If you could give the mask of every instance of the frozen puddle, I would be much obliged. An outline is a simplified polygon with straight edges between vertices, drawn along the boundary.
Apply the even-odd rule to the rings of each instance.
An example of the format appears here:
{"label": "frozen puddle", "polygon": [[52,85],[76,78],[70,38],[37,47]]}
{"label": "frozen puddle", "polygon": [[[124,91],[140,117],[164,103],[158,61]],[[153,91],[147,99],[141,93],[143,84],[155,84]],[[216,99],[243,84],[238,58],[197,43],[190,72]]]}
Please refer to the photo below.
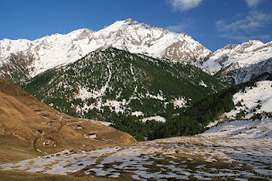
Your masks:
{"label": "frozen puddle", "polygon": [[0,169],[5,170],[23,170],[29,172],[33,172],[55,174],[75,174],[79,173],[96,177],[129,178],[136,180],[189,180],[193,179],[198,180],[212,180],[216,179],[229,180],[246,180],[250,179],[259,180],[272,180],[272,139],[245,139],[195,136],[193,137],[180,137],[143,142],[127,147],[116,147],[92,151],[85,153],[73,153],[66,151],[51,155],[39,158],[27,160],[16,163],[12,163],[0,165]]}

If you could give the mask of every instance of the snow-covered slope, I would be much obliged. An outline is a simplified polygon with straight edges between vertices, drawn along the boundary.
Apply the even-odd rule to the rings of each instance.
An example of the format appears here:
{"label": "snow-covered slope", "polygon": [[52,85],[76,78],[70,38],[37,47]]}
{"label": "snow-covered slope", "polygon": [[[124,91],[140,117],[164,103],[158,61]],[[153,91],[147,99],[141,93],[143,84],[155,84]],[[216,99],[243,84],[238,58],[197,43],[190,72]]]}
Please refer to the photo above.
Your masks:
{"label": "snow-covered slope", "polygon": [[204,136],[216,136],[232,138],[272,138],[272,118],[264,118],[261,120],[239,120],[228,122],[223,123],[218,125],[218,126],[213,127],[201,135]]}
{"label": "snow-covered slope", "polygon": [[231,79],[236,84],[248,81],[258,77],[265,73],[272,74],[272,60],[271,62],[272,54],[272,42],[267,43],[265,44],[256,40],[252,40],[239,45],[235,44],[231,44],[227,45],[223,48],[218,50],[205,62],[200,67],[208,70],[214,74],[222,69],[226,69],[222,73],[223,76]]}
{"label": "snow-covered slope", "polygon": [[244,119],[250,119],[253,115],[257,113],[268,112],[272,112],[272,81],[259,81],[261,82],[257,82],[254,86],[250,87],[246,87],[245,90],[242,90],[235,94],[233,98],[234,99],[234,103],[236,106],[236,110],[232,110],[231,112],[227,113],[226,112],[226,116],[233,119],[236,118],[237,113],[244,111],[245,113]]}
{"label": "snow-covered slope", "polygon": [[80,59],[88,53],[100,49],[104,49],[108,47],[113,47],[135,53],[145,54],[152,57],[173,61],[181,61],[188,62],[203,61],[211,52],[189,36],[185,34],[177,34],[164,29],[137,22],[131,19],[119,21],[97,32],[92,31],[88,29],[83,29],[77,30],[65,35],[56,34],[32,41],[20,39],[21,40],[11,40],[5,39],[0,41],[0,68],[0,76],[9,76],[14,77],[13,72],[18,70],[12,65],[17,64],[21,65],[20,67],[21,73],[29,74],[27,76],[33,77],[38,74],[47,70],[61,65],[65,65]]}
{"label": "snow-covered slope", "polygon": [[272,138],[272,81],[260,81],[251,87],[247,87],[234,95],[235,109],[223,115],[221,121],[213,123],[215,126],[202,135],[211,136],[215,136],[233,137],[262,138]]}

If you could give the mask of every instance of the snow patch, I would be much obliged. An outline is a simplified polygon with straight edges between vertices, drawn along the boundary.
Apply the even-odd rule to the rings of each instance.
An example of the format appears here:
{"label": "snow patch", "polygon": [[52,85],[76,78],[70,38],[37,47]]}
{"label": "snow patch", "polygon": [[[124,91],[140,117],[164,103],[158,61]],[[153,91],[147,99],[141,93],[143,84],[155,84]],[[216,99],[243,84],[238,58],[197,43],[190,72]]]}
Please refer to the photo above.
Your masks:
{"label": "snow patch", "polygon": [[166,122],[166,119],[164,117],[160,116],[154,116],[150,117],[144,118],[140,121],[145,122],[149,120],[154,120],[160,122],[164,122],[162,123]]}
{"label": "snow patch", "polygon": [[134,111],[136,112],[132,112],[131,115],[134,116],[138,116],[136,117],[143,116],[144,116],[144,113],[140,111]]}
{"label": "snow patch", "polygon": [[174,104],[174,108],[181,108],[186,107],[187,102],[185,98],[184,97],[170,101]]}
{"label": "snow patch", "polygon": [[202,79],[199,84],[199,85],[203,87],[207,87],[207,86]]}

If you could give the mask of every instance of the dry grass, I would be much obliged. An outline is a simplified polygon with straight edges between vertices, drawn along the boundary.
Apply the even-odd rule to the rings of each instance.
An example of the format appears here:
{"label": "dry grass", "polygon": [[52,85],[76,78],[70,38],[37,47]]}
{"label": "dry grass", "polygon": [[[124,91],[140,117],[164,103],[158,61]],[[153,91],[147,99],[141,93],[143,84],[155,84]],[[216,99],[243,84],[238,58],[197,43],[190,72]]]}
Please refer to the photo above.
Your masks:
{"label": "dry grass", "polygon": [[[16,146],[8,144],[3,144],[3,139],[7,140],[14,143],[19,142],[15,139],[9,138],[1,138],[0,144],[1,142],[0,151],[0,164],[4,163],[20,161],[21,160],[29,159],[31,158],[40,156],[41,154],[31,147],[29,149],[27,146],[21,145],[16,145]],[[13,140],[15,141],[12,141]]]}
{"label": "dry grass", "polygon": [[[23,90],[9,81],[0,78],[0,163],[3,163],[17,161],[35,157],[42,155],[36,149],[42,150],[42,153],[49,154],[57,152],[66,149],[72,149],[76,151],[81,150],[90,150],[112,146],[121,145],[128,145],[134,143],[133,137],[123,132],[118,131],[112,128],[85,120],[74,118],[59,112],[49,107],[32,96],[29,95]],[[96,139],[87,139],[82,135],[87,134],[90,132],[94,132],[98,135]],[[54,142],[50,145],[43,145],[44,141],[53,140]],[[84,128],[81,130],[74,130],[75,125],[80,125]],[[45,131],[42,134],[37,131],[39,130]]]}
{"label": "dry grass", "polygon": [[104,181],[110,181],[115,179],[103,178],[93,177],[87,176],[77,177],[69,175],[64,176],[60,175],[52,175],[40,173],[30,173],[15,171],[0,171],[0,180],[3,181],[38,181],[36,180],[43,181],[95,181],[99,180]]}

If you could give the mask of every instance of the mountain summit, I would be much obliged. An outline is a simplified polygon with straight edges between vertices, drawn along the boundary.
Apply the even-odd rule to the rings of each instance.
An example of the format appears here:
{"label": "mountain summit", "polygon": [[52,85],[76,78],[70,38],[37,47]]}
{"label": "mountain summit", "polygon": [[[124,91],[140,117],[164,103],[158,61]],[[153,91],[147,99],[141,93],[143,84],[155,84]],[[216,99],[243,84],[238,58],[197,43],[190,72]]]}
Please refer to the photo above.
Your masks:
{"label": "mountain summit", "polygon": [[22,39],[18,40],[13,40],[5,39],[0,41],[0,76],[15,79],[14,81],[24,80],[33,77],[46,70],[71,63],[83,57],[89,53],[96,50],[112,47],[128,51],[132,53],[142,54],[156,58],[163,59],[168,61],[183,62],[189,62],[202,61],[212,53],[212,52],[196,41],[191,37],[185,34],[178,34],[164,29],[138,22],[132,19],[128,19],[121,21],[117,21],[111,25],[97,32],[87,29],[80,29],[64,35],[60,34],[56,34],[32,41]]}

